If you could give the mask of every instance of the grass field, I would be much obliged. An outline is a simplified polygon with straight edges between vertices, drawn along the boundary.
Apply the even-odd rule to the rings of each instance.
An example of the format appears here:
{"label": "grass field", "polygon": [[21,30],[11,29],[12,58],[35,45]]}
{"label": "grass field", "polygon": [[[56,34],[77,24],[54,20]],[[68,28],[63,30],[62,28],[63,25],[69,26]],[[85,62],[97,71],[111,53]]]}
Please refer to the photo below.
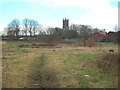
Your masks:
{"label": "grass field", "polygon": [[109,53],[109,49],[113,49],[115,54],[119,51],[117,45],[111,43],[107,43],[100,45],[102,46],[90,47],[83,47],[78,45],[70,44],[57,44],[58,48],[57,47],[51,48],[19,48],[19,45],[26,44],[24,45],[31,44],[39,44],[41,43],[31,42],[33,43],[27,42],[8,42],[4,41],[2,44],[2,72],[3,70],[2,76],[3,82],[2,80],[3,86],[3,88],[38,88],[45,87],[56,88],[54,87],[65,88],[117,88],[118,86],[118,78],[117,74],[113,73],[109,74],[100,72],[100,68],[97,67],[96,60],[104,55],[104,54]]}

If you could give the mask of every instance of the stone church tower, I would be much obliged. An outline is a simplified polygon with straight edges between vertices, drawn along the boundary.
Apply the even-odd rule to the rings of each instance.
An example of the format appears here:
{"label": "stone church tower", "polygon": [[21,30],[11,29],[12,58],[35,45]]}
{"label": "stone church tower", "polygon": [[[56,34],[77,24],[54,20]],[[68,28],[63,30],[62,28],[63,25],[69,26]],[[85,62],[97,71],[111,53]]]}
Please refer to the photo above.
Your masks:
{"label": "stone church tower", "polygon": [[63,19],[63,30],[69,30],[69,19],[65,19],[67,18]]}

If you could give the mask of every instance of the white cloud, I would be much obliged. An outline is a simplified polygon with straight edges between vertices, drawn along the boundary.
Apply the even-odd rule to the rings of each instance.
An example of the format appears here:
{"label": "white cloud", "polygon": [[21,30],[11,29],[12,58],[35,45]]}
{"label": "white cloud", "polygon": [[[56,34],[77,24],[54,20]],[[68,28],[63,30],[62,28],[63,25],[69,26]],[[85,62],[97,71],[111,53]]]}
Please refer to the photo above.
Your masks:
{"label": "white cloud", "polygon": [[[99,6],[95,8],[91,7],[91,9],[92,13],[85,13],[81,18],[76,20],[75,22],[79,22],[77,23],[81,22],[85,24],[88,24],[93,26],[94,27],[103,28],[107,28],[108,30],[112,30],[114,26],[114,25],[118,23],[118,8],[114,8],[108,4],[110,2],[101,2],[101,5],[97,5]],[[97,3],[98,2],[94,3],[97,4]]]}
{"label": "white cloud", "polygon": [[67,9],[66,14],[69,15],[70,13],[69,9],[68,11]]}
{"label": "white cloud", "polygon": [[[92,25],[94,27],[103,28],[112,29],[112,26],[116,25],[118,22],[118,8],[115,8],[110,5],[110,2],[116,2],[117,4],[118,0],[26,0],[26,2],[32,2],[33,4],[33,8],[37,8],[35,4],[44,5],[50,8],[54,8],[54,9],[58,7],[64,7],[71,8],[75,6],[81,9],[88,10],[91,12],[82,12],[82,17],[76,18],[69,18],[72,23],[81,24],[85,24]],[[62,22],[57,21],[55,22],[50,21],[52,22],[47,22],[43,23],[45,22],[41,23],[46,26],[46,25],[57,26],[58,24],[58,27],[62,25]],[[69,10],[65,12],[69,16],[72,12]]]}
{"label": "white cloud", "polygon": [[[71,8],[75,6],[79,7],[80,9],[84,9],[88,10],[88,9],[92,12],[85,12],[82,17],[78,18],[75,18],[77,19],[72,22],[74,23],[79,23],[92,25],[98,27],[108,26],[109,28],[109,25],[114,25],[118,23],[118,12],[117,8],[112,7],[110,4],[110,2],[118,2],[118,0],[68,0],[70,1],[66,0],[33,0],[35,1],[31,0],[27,0],[27,1],[31,1],[36,3],[39,4],[45,5],[49,7],[64,7]],[[70,13],[70,11],[66,11],[66,14],[69,15]]]}
{"label": "white cloud", "polygon": [[[0,2],[25,2],[25,0],[0,0]],[[30,0],[27,1],[30,1]],[[32,1],[32,0],[31,0]],[[34,1],[34,0],[33,0]]]}
{"label": "white cloud", "polygon": [[34,8],[37,8],[37,6],[35,5],[31,6]]}
{"label": "white cloud", "polygon": [[61,7],[65,6],[63,7],[69,7],[76,6],[84,8],[91,8],[104,6],[105,7],[104,5],[108,4],[110,2],[114,2],[112,1],[117,2],[119,1],[117,0],[68,0],[70,1],[66,0],[25,0],[28,2],[33,2],[39,4],[45,5],[49,5],[59,7],[63,6]]}
{"label": "white cloud", "polygon": [[42,24],[44,28],[47,27],[58,27],[62,28],[62,21],[55,21],[57,22],[53,21],[55,22],[47,21],[49,22],[42,22]]}

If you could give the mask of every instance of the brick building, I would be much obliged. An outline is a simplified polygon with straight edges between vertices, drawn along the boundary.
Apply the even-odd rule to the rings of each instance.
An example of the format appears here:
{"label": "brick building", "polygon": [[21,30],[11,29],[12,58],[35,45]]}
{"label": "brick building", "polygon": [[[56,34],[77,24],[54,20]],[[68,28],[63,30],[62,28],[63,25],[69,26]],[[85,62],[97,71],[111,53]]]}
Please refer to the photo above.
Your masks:
{"label": "brick building", "polygon": [[93,34],[92,37],[95,41],[99,42],[104,39],[105,35],[103,34],[99,34],[101,33],[97,32]]}
{"label": "brick building", "polygon": [[111,42],[112,41],[113,41],[118,37],[114,34],[116,33],[111,31],[107,33],[105,38],[106,40]]}
{"label": "brick building", "polygon": [[95,33],[91,36],[93,37],[89,37],[95,40],[97,42],[112,42],[116,40],[117,38],[117,36],[115,32],[109,31],[111,32],[105,33],[107,34],[102,34],[98,32]]}

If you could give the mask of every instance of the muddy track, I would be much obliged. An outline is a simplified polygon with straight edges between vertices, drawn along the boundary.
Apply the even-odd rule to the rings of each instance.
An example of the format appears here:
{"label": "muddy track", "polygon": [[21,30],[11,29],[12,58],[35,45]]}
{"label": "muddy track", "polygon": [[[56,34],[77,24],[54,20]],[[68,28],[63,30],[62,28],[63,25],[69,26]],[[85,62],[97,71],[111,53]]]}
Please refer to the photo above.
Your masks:
{"label": "muddy track", "polygon": [[51,68],[45,67],[47,58],[46,57],[43,53],[42,53],[40,57],[31,64],[30,67],[32,67],[32,71],[31,69],[29,76],[28,74],[29,80],[30,80],[32,81],[28,81],[28,82],[30,86],[28,87],[35,88],[56,88],[60,86],[59,83],[59,81],[56,75],[57,75],[56,71]]}
{"label": "muddy track", "polygon": [[26,45],[23,44],[18,46],[20,48],[34,48],[47,47],[56,47],[56,45],[50,44],[44,44],[46,45],[42,44],[38,44]]}

